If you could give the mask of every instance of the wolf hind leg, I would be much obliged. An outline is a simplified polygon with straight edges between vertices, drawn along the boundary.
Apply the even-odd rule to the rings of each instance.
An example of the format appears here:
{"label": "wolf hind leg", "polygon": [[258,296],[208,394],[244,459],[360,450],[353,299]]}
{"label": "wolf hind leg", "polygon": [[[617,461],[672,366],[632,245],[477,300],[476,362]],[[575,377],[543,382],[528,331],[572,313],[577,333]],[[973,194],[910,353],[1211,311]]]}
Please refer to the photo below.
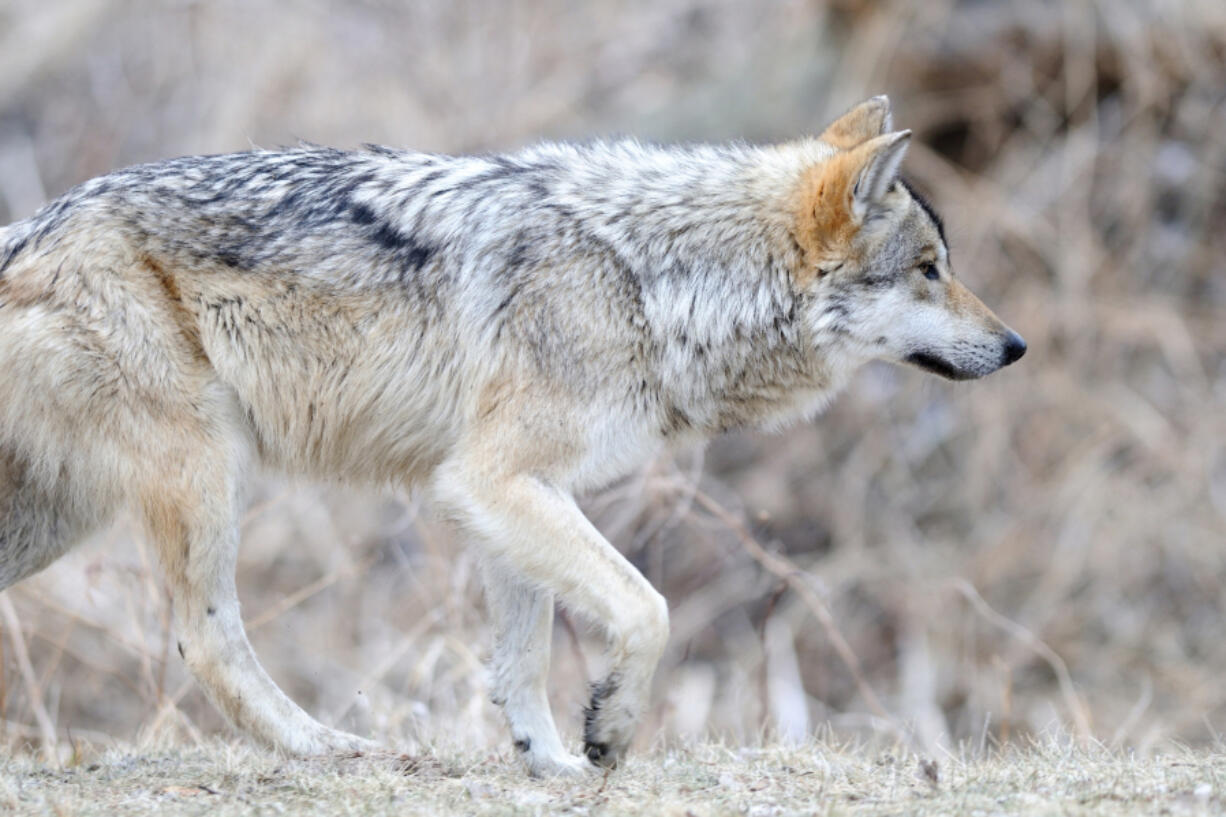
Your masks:
{"label": "wolf hind leg", "polygon": [[492,559],[482,565],[486,604],[494,631],[494,652],[491,663],[491,697],[503,709],[514,744],[532,775],[540,777],[582,775],[595,769],[585,758],[569,754],[564,748],[553,718],[547,695],[546,685],[550,661],[554,598],[551,592],[531,585],[505,566]]}
{"label": "wolf hind leg", "polygon": [[238,543],[238,486],[242,459],[215,443],[227,435],[216,428],[212,433],[178,435],[194,442],[164,453],[162,461],[174,465],[162,471],[138,492],[138,502],[170,583],[179,654],[212,703],[234,726],[263,743],[293,755],[317,755],[372,751],[378,748],[373,742],[327,727],[312,718],[281,691],[259,663],[244,631],[236,588],[235,573]]}
{"label": "wolf hind leg", "polygon": [[85,495],[66,469],[58,469],[57,479],[52,480],[39,474],[29,461],[13,449],[0,446],[0,591],[26,577],[44,569],[103,524],[110,515],[103,510],[108,504],[102,497]]}

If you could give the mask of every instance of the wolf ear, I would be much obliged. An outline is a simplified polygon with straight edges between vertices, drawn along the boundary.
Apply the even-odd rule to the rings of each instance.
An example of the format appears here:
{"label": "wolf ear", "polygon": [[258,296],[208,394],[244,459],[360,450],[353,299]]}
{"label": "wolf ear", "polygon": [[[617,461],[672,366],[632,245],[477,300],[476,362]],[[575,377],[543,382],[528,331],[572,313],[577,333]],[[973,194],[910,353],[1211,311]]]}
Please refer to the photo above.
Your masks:
{"label": "wolf ear", "polygon": [[892,118],[888,96],[880,95],[871,98],[855,106],[827,127],[819,139],[841,150],[849,150],[872,138],[889,132],[892,126]]}
{"label": "wolf ear", "polygon": [[911,137],[911,131],[901,131],[874,137],[851,150],[844,151],[806,168],[799,179],[794,201],[795,220],[793,234],[804,253],[806,271],[819,270],[825,262],[844,257],[851,241],[894,184]]}
{"label": "wolf ear", "polygon": [[852,171],[856,174],[849,190],[852,213],[857,221],[862,221],[872,207],[882,199],[897,179],[900,167],[911,139],[911,130],[905,130],[873,138],[854,149],[847,158],[853,160]]}

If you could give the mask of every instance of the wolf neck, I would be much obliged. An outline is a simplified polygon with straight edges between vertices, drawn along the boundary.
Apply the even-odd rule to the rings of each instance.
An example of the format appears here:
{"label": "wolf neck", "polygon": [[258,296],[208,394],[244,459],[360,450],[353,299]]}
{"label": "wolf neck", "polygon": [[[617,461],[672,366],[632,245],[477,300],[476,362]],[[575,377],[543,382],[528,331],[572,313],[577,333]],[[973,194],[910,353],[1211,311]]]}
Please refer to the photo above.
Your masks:
{"label": "wolf neck", "polygon": [[790,196],[804,166],[815,159],[812,148],[695,148],[685,151],[652,151],[631,144],[611,149],[640,151],[637,162],[614,161],[608,177],[587,179],[573,194],[587,199],[581,211],[593,214],[586,226],[638,276],[645,321],[655,344],[667,430],[713,432],[748,426],[775,425],[815,410],[847,377],[830,359],[840,339],[815,337],[804,319],[808,296],[794,287],[795,273],[804,260],[791,232]]}

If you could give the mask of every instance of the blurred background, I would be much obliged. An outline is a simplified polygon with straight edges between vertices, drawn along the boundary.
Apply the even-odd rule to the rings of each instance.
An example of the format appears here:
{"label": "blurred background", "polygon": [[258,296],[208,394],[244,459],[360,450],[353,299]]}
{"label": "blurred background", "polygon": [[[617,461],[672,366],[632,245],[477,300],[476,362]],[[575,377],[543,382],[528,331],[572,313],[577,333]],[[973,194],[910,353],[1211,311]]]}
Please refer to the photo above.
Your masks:
{"label": "blurred background", "polygon": [[[641,743],[712,736],[743,744],[821,734],[984,748],[1043,735],[1075,735],[1145,750],[1170,739],[1210,744],[1226,726],[1226,5],[1219,0],[1081,2],[705,0],[425,0],[421,2],[0,0],[0,224],[26,217],[71,185],[130,163],[307,141],[354,148],[365,141],[445,153],[510,149],[539,140],[625,134],[652,141],[784,140],[810,134],[862,97],[888,92],[898,125],[916,131],[905,170],[945,214],[956,272],[1031,344],[1022,363],[982,382],[954,385],[908,369],[870,365],[822,419],[775,436],[745,432],[665,460],[584,501],[594,521],[669,598],[674,630]],[[252,641],[274,679],[321,720],[410,748],[437,741],[510,754],[498,711],[486,699],[483,663],[489,647],[473,556],[415,500],[268,478],[259,481],[244,524],[239,586]],[[52,730],[61,743],[195,739],[227,730],[187,676],[173,646],[166,592],[149,545],[124,522],[0,598],[2,731],[13,748]],[[585,682],[599,671],[599,643],[583,622],[558,617],[551,692],[563,733],[576,741]]]}

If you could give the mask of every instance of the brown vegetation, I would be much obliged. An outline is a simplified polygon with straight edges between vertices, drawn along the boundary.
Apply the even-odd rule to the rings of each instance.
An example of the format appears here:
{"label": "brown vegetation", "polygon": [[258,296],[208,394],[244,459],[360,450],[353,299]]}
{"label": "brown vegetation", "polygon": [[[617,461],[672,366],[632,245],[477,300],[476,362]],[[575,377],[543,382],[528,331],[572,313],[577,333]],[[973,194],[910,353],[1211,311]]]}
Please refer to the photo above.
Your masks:
{"label": "brown vegetation", "polygon": [[[643,740],[712,734],[752,745],[764,734],[791,741],[826,723],[839,735],[874,732],[930,751],[955,739],[987,746],[1056,731],[1146,749],[1165,739],[1213,741],[1226,715],[1226,155],[1226,6],[1219,1],[836,3],[664,0],[624,3],[513,2],[329,3],[216,2],[149,5],[121,0],[12,1],[0,7],[0,223],[22,217],[73,183],[135,161],[304,140],[347,146],[366,141],[453,152],[510,147],[535,139],[621,132],[658,140],[782,139],[818,131],[833,114],[871,93],[890,93],[897,122],[917,133],[906,169],[946,214],[956,272],[1031,343],[1025,361],[983,382],[955,386],[906,369],[870,367],[819,422],[772,437],[745,432],[658,464],[587,502],[594,519],[670,599],[674,633]],[[471,557],[413,501],[266,480],[246,517],[239,583],[254,644],[275,678],[315,715],[411,750],[444,737],[471,751],[505,741],[482,681],[485,630]],[[222,728],[175,655],[162,583],[148,545],[124,525],[0,598],[4,656],[0,704],[10,744],[52,734],[66,758],[74,740],[103,743],[149,733],[193,741]],[[592,649],[562,618],[553,678],[562,728],[573,736]]]}
{"label": "brown vegetation", "polygon": [[689,744],[634,757],[617,772],[587,780],[532,780],[521,774],[505,755],[477,755],[434,747],[424,756],[286,760],[242,746],[210,741],[193,748],[144,746],[140,752],[112,751],[54,770],[23,757],[0,768],[0,810],[61,815],[206,815],[210,817],[257,814],[327,815],[588,815],[637,817],[644,814],[684,817],[825,815],[907,815],[929,817],[952,814],[1069,815],[1203,815],[1221,812],[1225,802],[1220,781],[1226,771],[1223,755],[1200,755],[1184,750],[1144,759],[1098,749],[1087,751],[1046,743],[987,755],[923,757],[901,750],[818,742],[792,747],[745,748],[715,743]]}

